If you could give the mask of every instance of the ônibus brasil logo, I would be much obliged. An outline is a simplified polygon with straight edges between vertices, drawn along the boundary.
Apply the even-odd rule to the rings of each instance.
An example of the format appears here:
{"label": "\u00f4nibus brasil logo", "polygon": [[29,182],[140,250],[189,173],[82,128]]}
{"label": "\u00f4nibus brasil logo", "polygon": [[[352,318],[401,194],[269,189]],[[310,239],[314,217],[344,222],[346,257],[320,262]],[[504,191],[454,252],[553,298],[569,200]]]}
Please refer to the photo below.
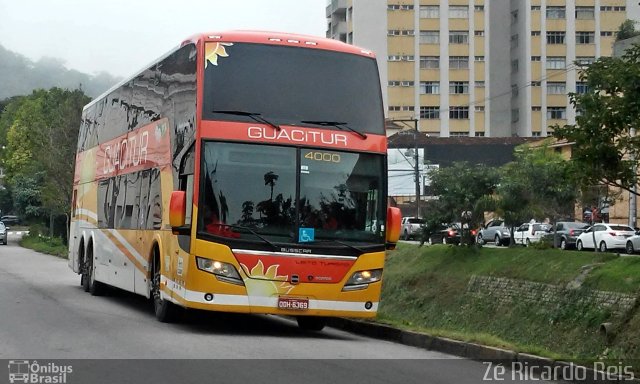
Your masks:
{"label": "\u00f4nibus brasil logo", "polygon": [[72,366],[68,365],[59,365],[55,363],[48,363],[40,364],[36,361],[22,360],[9,360],[8,366],[9,372],[9,383],[50,384],[63,384],[67,382],[68,375],[72,373]]}

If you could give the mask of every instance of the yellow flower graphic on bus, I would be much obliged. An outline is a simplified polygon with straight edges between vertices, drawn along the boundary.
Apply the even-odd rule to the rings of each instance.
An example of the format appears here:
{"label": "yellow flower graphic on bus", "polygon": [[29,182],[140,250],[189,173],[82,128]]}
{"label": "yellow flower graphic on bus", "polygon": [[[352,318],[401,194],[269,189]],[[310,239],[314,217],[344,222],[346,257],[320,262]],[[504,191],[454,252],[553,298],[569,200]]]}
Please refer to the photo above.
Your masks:
{"label": "yellow flower graphic on bus", "polygon": [[242,269],[249,278],[244,281],[248,294],[252,296],[264,296],[285,295],[289,293],[294,287],[287,282],[287,276],[278,276],[277,272],[279,265],[275,264],[270,266],[266,271],[264,265],[260,259],[257,264],[250,270],[245,264],[241,264]]}
{"label": "yellow flower graphic on bus", "polygon": [[205,47],[205,69],[209,63],[218,66],[218,57],[229,57],[229,55],[226,51],[226,46],[232,46],[234,43],[207,43]]}

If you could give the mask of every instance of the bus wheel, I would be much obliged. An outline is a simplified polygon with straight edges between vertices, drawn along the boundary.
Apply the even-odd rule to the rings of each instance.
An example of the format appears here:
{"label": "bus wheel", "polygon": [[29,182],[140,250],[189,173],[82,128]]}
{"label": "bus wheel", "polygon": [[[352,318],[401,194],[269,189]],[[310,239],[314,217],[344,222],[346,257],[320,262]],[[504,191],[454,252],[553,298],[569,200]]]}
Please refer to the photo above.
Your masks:
{"label": "bus wheel", "polygon": [[89,285],[90,279],[90,263],[87,259],[84,252],[84,247],[82,244],[79,251],[79,256],[81,276],[81,286],[85,292],[89,292],[90,284]]}
{"label": "bus wheel", "polygon": [[95,279],[95,272],[92,247],[90,245],[87,251],[85,264],[88,271],[89,277],[83,280],[88,282],[88,292],[93,296],[100,296],[104,294],[105,288],[104,284],[100,282]]}
{"label": "bus wheel", "polygon": [[326,318],[322,317],[302,316],[298,316],[297,321],[299,328],[308,331],[321,331],[325,327],[326,323]]}
{"label": "bus wheel", "polygon": [[151,298],[153,302],[154,310],[156,318],[161,322],[166,323],[170,323],[175,322],[178,318],[180,308],[169,301],[162,298],[160,293],[161,285],[161,272],[159,255],[157,250],[154,251],[153,272],[151,294]]}

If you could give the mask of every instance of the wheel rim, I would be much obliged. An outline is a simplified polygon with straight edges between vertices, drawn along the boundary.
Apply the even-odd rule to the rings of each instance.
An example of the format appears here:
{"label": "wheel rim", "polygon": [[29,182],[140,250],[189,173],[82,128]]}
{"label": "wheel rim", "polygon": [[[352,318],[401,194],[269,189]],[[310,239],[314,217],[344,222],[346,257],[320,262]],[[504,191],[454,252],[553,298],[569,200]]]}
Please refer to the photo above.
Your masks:
{"label": "wheel rim", "polygon": [[154,264],[154,271],[152,281],[152,290],[151,292],[155,307],[157,308],[161,305],[160,284],[160,279],[161,281],[159,268]]}
{"label": "wheel rim", "polygon": [[563,238],[563,240],[561,240],[560,247],[562,250],[566,249],[566,242]]}
{"label": "wheel rim", "polygon": [[577,244],[577,248],[580,252],[583,248],[583,246],[581,241],[578,241]]}
{"label": "wheel rim", "polygon": [[602,252],[606,252],[607,248],[606,243],[602,242],[601,242],[600,247],[600,251]]}
{"label": "wheel rim", "polygon": [[498,235],[496,235],[494,241],[495,239],[495,244],[498,245],[500,244],[500,239]]}
{"label": "wheel rim", "polygon": [[442,244],[446,244],[445,245],[447,244],[446,237],[443,237],[442,240]]}
{"label": "wheel rim", "polygon": [[634,249],[632,243],[628,242],[626,245],[626,250],[628,254],[632,254],[634,253]]}

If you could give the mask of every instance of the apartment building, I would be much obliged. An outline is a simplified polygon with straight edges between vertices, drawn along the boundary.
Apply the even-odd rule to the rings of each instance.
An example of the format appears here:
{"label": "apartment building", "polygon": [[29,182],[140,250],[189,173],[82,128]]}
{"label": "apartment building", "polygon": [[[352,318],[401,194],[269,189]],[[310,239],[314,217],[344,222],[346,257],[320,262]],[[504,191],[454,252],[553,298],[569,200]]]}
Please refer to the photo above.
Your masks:
{"label": "apartment building", "polygon": [[625,19],[640,20],[640,5],[637,0],[334,0],[326,7],[328,37],[371,49],[377,53],[387,117],[391,119],[419,119],[419,129],[428,134],[441,137],[480,136],[547,136],[550,125],[574,123],[576,113],[569,104],[568,92],[586,92],[586,86],[579,80],[578,69],[601,56],[610,56],[617,29]]}

